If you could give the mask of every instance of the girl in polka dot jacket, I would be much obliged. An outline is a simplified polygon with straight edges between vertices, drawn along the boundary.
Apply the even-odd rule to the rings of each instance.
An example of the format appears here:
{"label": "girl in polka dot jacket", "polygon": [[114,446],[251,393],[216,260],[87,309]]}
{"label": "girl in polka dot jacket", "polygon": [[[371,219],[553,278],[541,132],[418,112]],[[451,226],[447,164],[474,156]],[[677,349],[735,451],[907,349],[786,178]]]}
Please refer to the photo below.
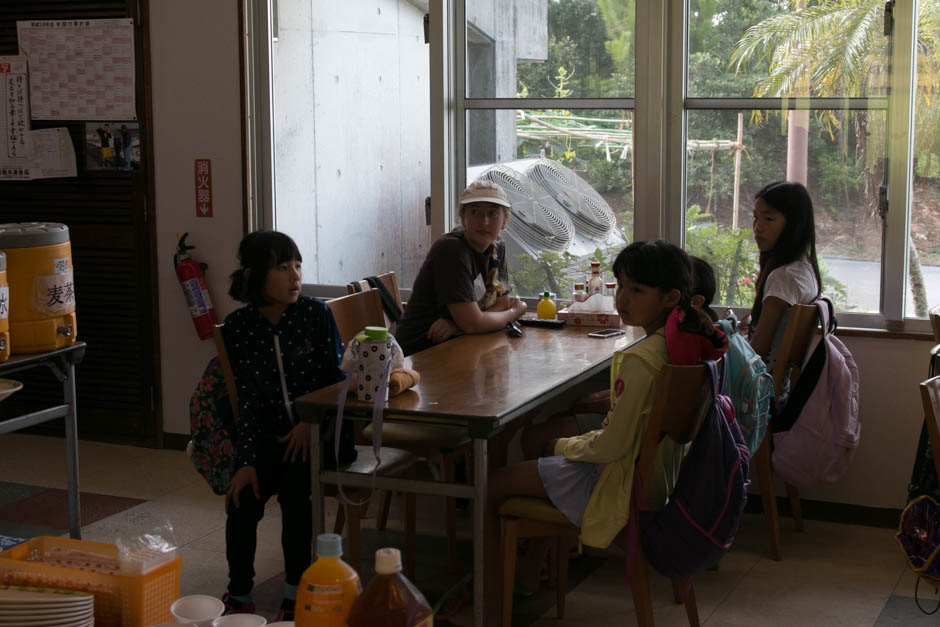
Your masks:
{"label": "girl in polka dot jacket", "polygon": [[257,527],[268,499],[276,492],[282,515],[282,542],[285,564],[285,596],[279,619],[292,620],[296,590],[301,575],[310,562],[312,534],[309,464],[307,460],[310,424],[298,421],[291,405],[296,397],[344,379],[339,367],[344,348],[331,312],[321,300],[301,296],[301,254],[291,238],[279,232],[261,231],[246,235],[239,247],[240,268],[231,275],[230,296],[248,304],[228,315],[225,322],[224,335],[237,386],[238,414],[236,441],[236,471],[226,495],[226,551],[229,568],[229,587],[223,598],[227,613],[251,613],[254,609],[252,598]]}

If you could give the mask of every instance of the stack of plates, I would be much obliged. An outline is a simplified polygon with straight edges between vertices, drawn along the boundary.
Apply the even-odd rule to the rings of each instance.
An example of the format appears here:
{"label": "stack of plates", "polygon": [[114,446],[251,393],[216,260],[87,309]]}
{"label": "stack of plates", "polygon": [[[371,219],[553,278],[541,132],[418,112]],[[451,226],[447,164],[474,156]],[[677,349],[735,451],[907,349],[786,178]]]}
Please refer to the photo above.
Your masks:
{"label": "stack of plates", "polygon": [[29,627],[94,627],[94,596],[90,594],[66,590],[7,586],[0,586],[0,627],[24,626]]}

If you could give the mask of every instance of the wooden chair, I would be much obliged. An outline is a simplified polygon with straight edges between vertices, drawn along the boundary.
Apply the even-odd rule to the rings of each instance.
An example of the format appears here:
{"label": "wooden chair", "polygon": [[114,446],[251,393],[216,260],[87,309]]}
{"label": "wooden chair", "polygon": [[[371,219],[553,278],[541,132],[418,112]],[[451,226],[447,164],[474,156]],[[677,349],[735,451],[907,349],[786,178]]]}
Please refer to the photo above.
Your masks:
{"label": "wooden chair", "polygon": [[[361,557],[361,536],[360,531],[361,505],[348,505],[349,513],[347,522],[343,507],[339,507],[333,531],[340,534],[345,525],[349,547],[349,562],[359,569]],[[213,333],[228,394],[236,421],[238,416],[237,389],[222,330],[223,324],[213,325]],[[397,476],[414,470],[415,459],[413,455],[400,449],[387,449],[383,447],[382,462],[378,472],[387,476]],[[415,559],[416,506],[413,493],[407,497],[405,526],[406,536],[405,549],[406,569],[410,577],[414,577]],[[357,460],[341,470],[370,475],[376,465],[377,461],[371,447],[357,446]],[[368,490],[354,489],[345,490],[352,500],[361,500],[369,495]],[[324,486],[326,495],[336,498],[339,494],[335,486]]]}
{"label": "wooden chair", "polygon": [[[653,404],[641,446],[635,474],[634,485],[639,481],[648,491],[661,434],[665,434],[679,443],[692,442],[706,414],[711,397],[711,385],[705,365],[681,366],[665,365],[657,377]],[[567,587],[567,561],[566,540],[577,538],[580,532],[549,500],[527,497],[514,497],[506,500],[500,508],[503,563],[503,626],[508,627],[511,623],[517,539],[534,537],[555,537],[555,545],[553,569],[556,573],[556,614],[560,619],[564,616]],[[629,548],[629,538],[625,528],[614,541],[626,551],[632,548],[635,556],[634,574],[631,586],[638,623],[642,627],[652,626],[654,622],[648,576],[649,569],[641,543]],[[694,589],[689,581],[689,591],[685,604],[689,625],[699,625]],[[673,588],[678,602],[680,586],[685,585],[685,580],[673,580]]]}
{"label": "wooden chair", "polygon": [[934,337],[935,342],[940,342],[940,305],[936,305],[929,310],[929,316]]}
{"label": "wooden chair", "polygon": [[[466,429],[444,425],[419,425],[404,423],[387,423],[383,425],[382,442],[408,451],[425,460],[438,471],[444,481],[455,481],[455,466],[457,458],[469,456],[472,442]],[[383,317],[388,325],[378,292],[366,280],[347,284],[349,294],[372,294],[377,302],[378,313],[374,304],[369,307],[369,317],[356,318],[356,323],[363,323],[354,332],[359,330],[366,324],[378,324]],[[456,499],[448,496],[445,500],[445,515],[449,565],[451,572],[457,572],[456,512]],[[393,271],[378,276],[401,307],[401,301],[396,275]],[[383,500],[379,524],[380,529],[384,527],[388,514],[388,499],[387,494]],[[369,424],[362,430],[362,437],[371,442],[372,428]],[[347,296],[330,302],[342,301]],[[339,317],[334,309],[334,317]]]}
{"label": "wooden chair", "polygon": [[[785,330],[778,349],[772,375],[774,383],[774,397],[778,399],[789,374],[789,389],[793,390],[799,378],[810,344],[818,323],[818,311],[815,305],[794,305],[789,308]],[[754,456],[758,476],[762,507],[768,527],[771,557],[777,561],[781,560],[780,529],[771,456],[772,425],[769,425],[762,442]],[[790,503],[796,531],[803,531],[803,520],[798,488],[787,484],[786,488]]]}

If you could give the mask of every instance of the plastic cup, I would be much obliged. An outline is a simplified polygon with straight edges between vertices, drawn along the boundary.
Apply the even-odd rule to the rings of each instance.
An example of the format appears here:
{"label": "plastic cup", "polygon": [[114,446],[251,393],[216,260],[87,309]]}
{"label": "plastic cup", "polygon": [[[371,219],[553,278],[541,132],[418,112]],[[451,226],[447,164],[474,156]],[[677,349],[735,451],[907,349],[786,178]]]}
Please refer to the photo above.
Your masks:
{"label": "plastic cup", "polygon": [[225,606],[220,599],[205,595],[189,595],[176,600],[170,607],[171,613],[177,623],[196,625],[200,627],[211,627],[213,620],[221,616]]}
{"label": "plastic cup", "polygon": [[261,616],[253,614],[235,614],[217,618],[211,622],[211,627],[263,627],[267,625],[267,619]]}

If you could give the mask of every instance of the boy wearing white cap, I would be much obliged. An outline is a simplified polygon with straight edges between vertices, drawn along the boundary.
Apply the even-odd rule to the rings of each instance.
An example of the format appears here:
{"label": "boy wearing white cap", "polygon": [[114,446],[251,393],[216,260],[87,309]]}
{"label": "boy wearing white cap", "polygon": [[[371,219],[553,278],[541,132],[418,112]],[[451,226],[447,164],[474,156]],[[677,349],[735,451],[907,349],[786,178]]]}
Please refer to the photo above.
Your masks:
{"label": "boy wearing white cap", "polygon": [[488,181],[474,181],[463,191],[459,203],[459,215],[463,226],[441,236],[432,246],[416,278],[410,299],[395,335],[407,356],[462,333],[484,333],[501,329],[524,314],[527,309],[522,300],[509,296],[504,244],[499,236],[508,219],[510,204],[504,191],[495,183]]}

